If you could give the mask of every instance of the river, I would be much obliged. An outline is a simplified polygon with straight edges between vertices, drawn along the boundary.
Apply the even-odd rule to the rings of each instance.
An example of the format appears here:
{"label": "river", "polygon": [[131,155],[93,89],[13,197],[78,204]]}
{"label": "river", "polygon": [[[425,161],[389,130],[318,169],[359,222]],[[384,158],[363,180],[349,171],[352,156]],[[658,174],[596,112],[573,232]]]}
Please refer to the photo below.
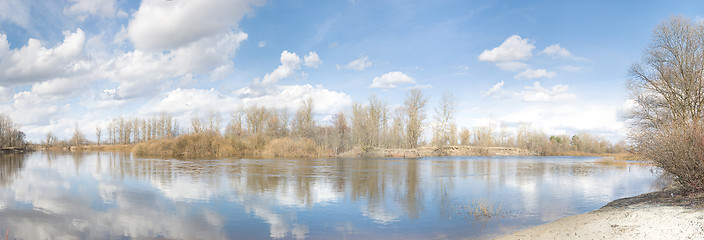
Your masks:
{"label": "river", "polygon": [[[658,180],[651,167],[637,164],[610,166],[595,163],[596,157],[432,157],[413,159],[241,159],[185,160],[138,158],[128,153],[106,152],[69,153],[63,152],[36,152],[27,154],[0,154],[0,232],[10,238],[37,239],[75,238],[80,239],[267,239],[439,239],[490,238],[573,215],[595,210],[615,199],[658,190]],[[493,206],[492,216],[473,216],[465,208],[481,200]]]}

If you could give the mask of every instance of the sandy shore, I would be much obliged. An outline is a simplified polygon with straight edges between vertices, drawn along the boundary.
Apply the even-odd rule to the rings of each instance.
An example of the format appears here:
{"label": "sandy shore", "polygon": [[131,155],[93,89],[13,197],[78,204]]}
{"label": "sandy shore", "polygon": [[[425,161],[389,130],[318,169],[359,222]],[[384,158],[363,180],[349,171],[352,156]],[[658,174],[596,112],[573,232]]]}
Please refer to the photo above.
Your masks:
{"label": "sandy shore", "polygon": [[523,230],[497,239],[704,239],[704,194],[692,194],[680,193],[676,190],[666,190],[658,192],[650,193],[634,197],[621,199],[612,202],[600,209],[592,212],[563,218],[554,222]]}

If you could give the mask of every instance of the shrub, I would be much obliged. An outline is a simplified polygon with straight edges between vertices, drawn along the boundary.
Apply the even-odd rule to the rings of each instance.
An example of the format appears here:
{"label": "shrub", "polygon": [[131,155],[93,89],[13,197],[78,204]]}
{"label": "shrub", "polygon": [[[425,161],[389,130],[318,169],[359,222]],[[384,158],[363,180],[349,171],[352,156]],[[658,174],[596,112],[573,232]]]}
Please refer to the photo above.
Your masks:
{"label": "shrub", "polygon": [[639,152],[652,161],[654,165],[674,175],[674,180],[680,183],[691,190],[704,191],[704,132],[701,124],[680,125],[670,125],[670,127],[662,128],[658,131],[648,135],[639,137],[640,141],[641,139]]}
{"label": "shrub", "polygon": [[266,145],[262,153],[262,157],[317,157],[320,151],[316,145],[314,141],[308,138],[301,138],[296,140],[286,137],[272,140]]}

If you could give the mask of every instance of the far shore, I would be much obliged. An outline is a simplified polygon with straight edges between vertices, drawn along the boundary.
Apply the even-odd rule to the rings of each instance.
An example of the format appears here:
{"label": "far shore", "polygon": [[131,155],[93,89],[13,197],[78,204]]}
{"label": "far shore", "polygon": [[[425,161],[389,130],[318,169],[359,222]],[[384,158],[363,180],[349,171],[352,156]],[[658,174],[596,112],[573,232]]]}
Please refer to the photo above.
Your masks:
{"label": "far shore", "polygon": [[704,238],[704,193],[688,193],[672,185],[664,190],[616,200],[609,203],[600,209],[587,213],[563,218],[553,222],[522,230],[496,239],[700,239]]}
{"label": "far shore", "polygon": [[[407,149],[372,148],[368,149],[357,148],[338,154],[323,155],[315,156],[307,156],[303,158],[415,158],[426,157],[449,156],[541,156],[540,154],[524,149],[512,147],[492,147],[470,146],[448,146],[441,148],[430,146],[417,147],[419,148]],[[30,150],[51,151],[105,151],[132,152],[136,144],[108,144],[106,145],[85,145],[62,147],[36,147]],[[628,153],[606,154],[597,154],[574,151],[568,152],[560,152],[551,154],[548,156],[583,156],[606,157],[599,163],[610,164],[618,164],[624,161],[638,161],[634,155]],[[246,154],[239,157],[270,157],[260,154]],[[144,157],[160,157],[147,155]]]}

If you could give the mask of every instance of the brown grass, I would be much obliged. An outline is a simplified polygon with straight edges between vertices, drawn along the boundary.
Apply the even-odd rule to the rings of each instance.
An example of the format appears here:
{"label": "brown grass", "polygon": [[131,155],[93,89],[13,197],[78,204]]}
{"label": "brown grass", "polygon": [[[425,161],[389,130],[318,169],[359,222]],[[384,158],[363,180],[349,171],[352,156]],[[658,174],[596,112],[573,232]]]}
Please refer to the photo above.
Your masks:
{"label": "brown grass", "polygon": [[651,165],[650,162],[641,160],[634,154],[630,153],[621,153],[617,154],[601,154],[602,157],[594,162],[601,165],[619,167],[625,167],[630,165],[634,165],[645,166]]}
{"label": "brown grass", "polygon": [[318,148],[313,140],[307,138],[303,138],[296,140],[287,137],[271,140],[265,147],[261,154],[262,157],[272,158],[279,157],[305,157],[309,158],[316,157],[322,155],[322,149]]}
{"label": "brown grass", "polygon": [[458,215],[468,217],[466,216],[471,216],[476,218],[477,220],[481,220],[485,221],[492,217],[499,216],[503,213],[503,205],[501,202],[497,203],[490,201],[483,197],[478,199],[459,204],[457,212]]}
{"label": "brown grass", "polygon": [[212,158],[229,157],[244,154],[240,152],[236,152],[234,147],[230,144],[228,140],[217,134],[207,133],[193,133],[180,136],[174,139],[167,139],[153,140],[137,144],[132,148],[132,152],[139,156],[155,156],[162,157],[185,158]]}
{"label": "brown grass", "polygon": [[238,138],[225,138],[217,134],[207,133],[193,133],[180,136],[174,139],[165,139],[149,141],[137,144],[132,148],[132,152],[138,156],[168,157],[171,158],[216,158],[249,156],[273,158],[280,157],[310,157],[329,156],[329,154],[316,146],[313,140],[307,138],[295,139],[285,137],[272,140],[262,136],[250,136],[242,139]]}

